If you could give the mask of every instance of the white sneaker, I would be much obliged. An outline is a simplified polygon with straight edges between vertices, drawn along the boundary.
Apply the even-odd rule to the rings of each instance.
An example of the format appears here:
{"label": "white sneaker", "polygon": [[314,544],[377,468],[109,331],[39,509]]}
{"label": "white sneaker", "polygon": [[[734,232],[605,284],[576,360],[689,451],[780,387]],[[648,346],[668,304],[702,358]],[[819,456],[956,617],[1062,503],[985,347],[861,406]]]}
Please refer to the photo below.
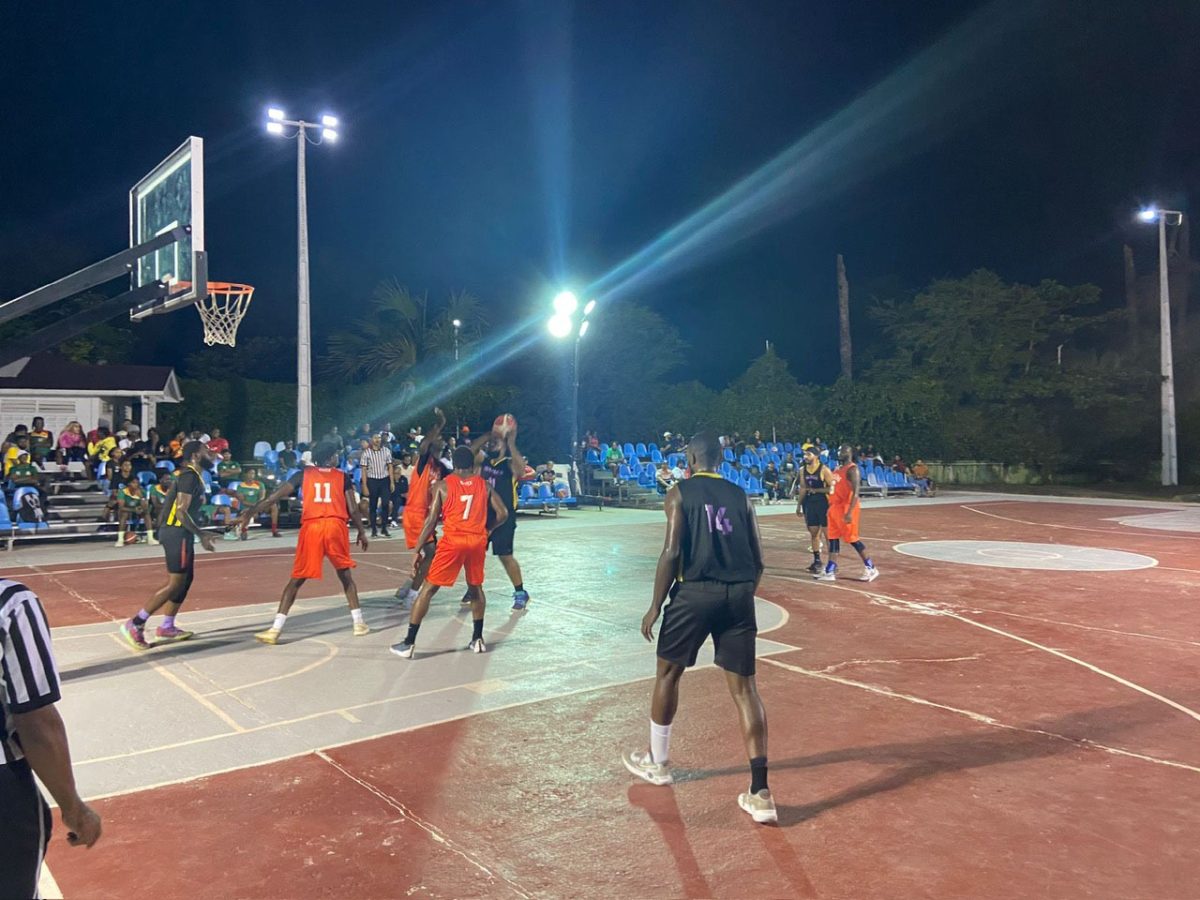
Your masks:
{"label": "white sneaker", "polygon": [[817,581],[828,582],[832,582],[836,581],[836,570],[831,570],[823,571],[814,577]]}
{"label": "white sneaker", "polygon": [[486,644],[482,638],[476,638],[471,640],[467,649],[475,653],[483,653],[487,652]]}
{"label": "white sneaker", "polygon": [[660,764],[652,761],[651,753],[647,751],[634,751],[623,754],[622,759],[625,766],[631,773],[654,785],[668,785],[673,783],[673,776],[667,763]]}
{"label": "white sneaker", "polygon": [[880,573],[873,565],[865,568],[864,572],[861,578],[862,581],[867,582],[871,582],[878,578]]}
{"label": "white sneaker", "polygon": [[749,814],[756,823],[777,823],[778,817],[775,803],[769,791],[765,789],[756,793],[742,792],[738,798],[738,804],[740,808]]}

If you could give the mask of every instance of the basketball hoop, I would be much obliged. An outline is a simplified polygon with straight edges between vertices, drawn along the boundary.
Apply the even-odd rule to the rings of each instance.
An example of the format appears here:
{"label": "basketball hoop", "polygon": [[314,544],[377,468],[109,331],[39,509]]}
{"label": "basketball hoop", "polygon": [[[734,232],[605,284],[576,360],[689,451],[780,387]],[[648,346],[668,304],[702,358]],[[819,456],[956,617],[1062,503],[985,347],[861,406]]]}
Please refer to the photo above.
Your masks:
{"label": "basketball hoop", "polygon": [[[208,293],[195,303],[204,327],[204,342],[210,346],[220,344],[232,347],[236,345],[236,333],[241,321],[246,313],[252,299],[254,288],[244,284],[217,282],[208,282]],[[181,282],[180,286],[189,287]]]}

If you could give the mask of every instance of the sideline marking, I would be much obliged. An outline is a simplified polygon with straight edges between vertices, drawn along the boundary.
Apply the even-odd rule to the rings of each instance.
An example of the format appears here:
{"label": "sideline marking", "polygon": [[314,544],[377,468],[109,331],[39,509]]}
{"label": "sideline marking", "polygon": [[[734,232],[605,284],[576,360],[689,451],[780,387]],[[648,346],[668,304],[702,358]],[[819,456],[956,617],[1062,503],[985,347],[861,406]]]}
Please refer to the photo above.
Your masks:
{"label": "sideline marking", "polygon": [[806,676],[856,688],[880,695],[953,713],[991,727],[1039,735],[1081,746],[1166,766],[1200,773],[1200,767],[1176,761],[1151,756],[1099,743],[1086,738],[1074,738],[1045,730],[1008,724],[985,714],[943,704],[920,697],[896,691],[886,687],[853,680],[815,670],[808,669],[771,658],[762,658],[764,663]]}
{"label": "sideline marking", "polygon": [[[880,600],[895,604],[907,611],[950,618],[1040,650],[1086,669],[1160,702],[1200,722],[1200,713],[1164,696],[1095,665],[1034,641],[969,618],[936,604],[905,600],[885,594],[841,586],[837,584],[826,584],[825,587],[859,594],[874,602]],[[786,576],[774,576],[780,578],[805,583],[802,579]]]}
{"label": "sideline marking", "polygon": [[[963,504],[960,508],[985,516],[997,519],[1035,527],[1052,528],[1085,531],[1104,534],[1119,540],[1121,536],[1130,537],[1129,533],[1125,530],[1112,528],[1104,529],[1082,526],[1034,522],[988,512]],[[1165,538],[1195,541],[1196,537],[1192,535],[1170,534],[1165,534],[1160,531],[1156,533],[1151,529],[1140,529],[1145,533],[1136,535],[1140,537],[1159,539]],[[1113,549],[1111,548],[1093,548],[1097,549]],[[1018,501],[1001,501],[1005,502],[1020,502]]]}

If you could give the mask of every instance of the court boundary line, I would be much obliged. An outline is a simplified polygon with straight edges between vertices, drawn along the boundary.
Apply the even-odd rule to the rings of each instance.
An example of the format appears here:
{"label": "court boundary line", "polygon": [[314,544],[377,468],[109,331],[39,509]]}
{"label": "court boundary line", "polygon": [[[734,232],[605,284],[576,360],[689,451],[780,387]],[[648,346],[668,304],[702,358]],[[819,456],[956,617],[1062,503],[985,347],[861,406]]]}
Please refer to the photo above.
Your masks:
{"label": "court boundary line", "polygon": [[[1128,538],[1131,532],[1118,528],[1104,529],[1073,525],[1034,522],[1001,515],[977,509],[967,504],[962,504],[960,508],[980,515],[1001,520],[1035,527],[1085,531],[1109,535],[1115,539],[1123,535]],[[1139,537],[1148,538],[1159,538],[1196,541],[1197,537],[1193,535],[1175,534],[1161,530],[1149,529],[1139,529],[1135,526],[1125,526],[1125,529],[1135,529],[1133,533]],[[1105,547],[1092,549],[1114,549]]]}
{"label": "court boundary line", "polygon": [[1006,723],[985,714],[933,701],[884,686],[861,682],[817,670],[811,670],[772,658],[764,658],[763,662],[804,676],[864,690],[875,694],[953,713],[990,727],[1038,735],[1070,743],[1080,747],[1094,749],[1159,765],[1200,773],[1200,767],[1174,760],[1160,758],[1104,744],[1085,738],[1075,738],[1049,731]]}
{"label": "court boundary line", "polygon": [[461,857],[492,880],[502,881],[519,896],[531,900],[534,895],[530,894],[502,873],[492,871],[469,851],[461,848],[448,836],[430,822],[418,816],[402,803],[375,785],[355,775],[322,750],[316,750],[314,755],[400,813],[403,818],[411,822],[427,834],[435,841]]}
{"label": "court boundary line", "polygon": [[[835,583],[820,586],[860,594],[873,602],[883,601],[887,603],[898,604],[901,609],[919,614],[934,615],[950,618],[1040,650],[1081,667],[1175,709],[1200,722],[1200,713],[1134,682],[1064,652],[1038,643],[1032,640],[974,620],[939,604],[911,601],[885,594],[841,586]],[[791,576],[774,576],[786,580],[809,583]]]}

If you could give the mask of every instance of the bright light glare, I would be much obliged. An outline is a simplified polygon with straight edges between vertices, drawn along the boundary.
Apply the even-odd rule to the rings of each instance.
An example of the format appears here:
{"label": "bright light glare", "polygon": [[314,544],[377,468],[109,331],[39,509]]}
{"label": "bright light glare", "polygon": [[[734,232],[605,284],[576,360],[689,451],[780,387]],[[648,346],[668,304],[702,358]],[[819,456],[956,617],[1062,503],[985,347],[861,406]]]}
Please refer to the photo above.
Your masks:
{"label": "bright light glare", "polygon": [[592,298],[585,306],[582,313],[586,316],[592,313],[596,306],[596,300]]}
{"label": "bright light glare", "polygon": [[551,334],[557,338],[563,338],[569,335],[572,329],[572,322],[568,315],[559,313],[551,317],[548,323],[548,328]]}
{"label": "bright light glare", "polygon": [[272,121],[267,124],[267,130],[269,133],[278,135],[284,133],[284,127],[281,122]]}
{"label": "bright light glare", "polygon": [[587,333],[590,323],[588,320],[584,320],[581,325],[578,333],[578,337],[581,338]]}
{"label": "bright light glare", "polygon": [[457,329],[461,328],[462,324],[461,320],[456,318],[452,322],[453,327]]}
{"label": "bright light glare", "polygon": [[562,316],[568,316],[577,309],[578,302],[574,293],[570,291],[562,291],[555,296],[553,300],[553,306],[556,313]]}
{"label": "bright light glare", "polygon": [[339,136],[337,131],[330,128],[324,128],[322,132],[322,138],[327,141],[336,142]]}
{"label": "bright light glare", "polygon": [[275,107],[270,107],[267,112],[269,118],[273,120],[282,120],[285,118],[285,114],[283,110]]}
{"label": "bright light glare", "polygon": [[339,124],[339,119],[335,116],[326,114],[321,117],[321,124],[328,128],[336,128]]}
{"label": "bright light glare", "polygon": [[1143,209],[1138,212],[1137,217],[1140,221],[1148,223],[1156,221],[1158,219],[1159,213],[1158,209],[1153,207]]}

